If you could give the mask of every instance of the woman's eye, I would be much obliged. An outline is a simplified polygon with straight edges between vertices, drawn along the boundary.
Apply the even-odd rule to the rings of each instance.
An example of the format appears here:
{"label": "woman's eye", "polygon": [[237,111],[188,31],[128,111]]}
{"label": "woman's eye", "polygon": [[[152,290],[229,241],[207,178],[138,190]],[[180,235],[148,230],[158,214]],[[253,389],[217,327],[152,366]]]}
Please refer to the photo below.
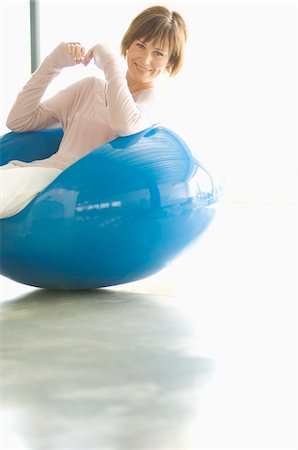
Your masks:
{"label": "woman's eye", "polygon": [[145,48],[143,44],[141,43],[137,43],[137,45],[138,47],[143,49],[144,48]]}
{"label": "woman's eye", "polygon": [[156,51],[155,54],[160,57],[164,56],[163,53],[162,53],[158,51]]}

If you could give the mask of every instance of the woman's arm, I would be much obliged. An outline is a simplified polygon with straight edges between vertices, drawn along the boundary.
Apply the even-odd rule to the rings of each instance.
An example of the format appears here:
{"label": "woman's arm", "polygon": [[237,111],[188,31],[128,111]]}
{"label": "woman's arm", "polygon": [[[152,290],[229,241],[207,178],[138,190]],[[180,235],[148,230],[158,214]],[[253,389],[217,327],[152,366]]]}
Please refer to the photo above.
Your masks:
{"label": "woman's arm", "polygon": [[114,55],[106,44],[98,44],[87,53],[85,63],[87,65],[92,55],[96,64],[100,69],[104,71],[107,82],[107,92],[106,90],[110,126],[115,133],[120,136],[124,136],[133,134],[143,130],[149,127],[154,123],[150,113],[151,105],[149,98],[153,96],[147,96],[147,100],[143,99],[142,104],[135,101],[128,87],[125,75],[123,71],[118,58]]}
{"label": "woman's arm", "polygon": [[[18,95],[14,104],[12,107],[7,119],[7,127],[14,131],[19,132],[34,130],[50,127],[60,122],[63,118],[59,117],[59,105],[66,102],[65,94],[55,96],[56,100],[51,102],[51,110],[47,106],[47,102],[41,103],[41,99],[52,79],[58,75],[64,67],[72,66],[78,63],[67,50],[67,44],[63,42],[49,55],[45,59],[34,73]],[[70,98],[69,92],[66,98]],[[55,103],[57,106],[57,112],[55,109]]]}

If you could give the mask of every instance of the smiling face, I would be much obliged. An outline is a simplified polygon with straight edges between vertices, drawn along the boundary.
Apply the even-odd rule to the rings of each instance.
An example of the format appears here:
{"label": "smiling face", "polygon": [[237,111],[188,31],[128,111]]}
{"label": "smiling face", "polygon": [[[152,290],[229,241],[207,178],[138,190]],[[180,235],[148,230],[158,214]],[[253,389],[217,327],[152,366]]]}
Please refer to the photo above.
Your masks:
{"label": "smiling face", "polygon": [[153,86],[153,82],[156,77],[162,73],[163,73],[167,66],[169,61],[169,48],[165,44],[161,45],[152,42],[154,41],[144,42],[146,41],[141,39],[133,42],[127,51],[126,56],[128,68],[126,78],[131,92],[149,88]]}
{"label": "smiling face", "polygon": [[176,11],[172,11],[163,6],[152,6],[144,10],[133,19],[122,39],[121,44],[121,55],[127,60],[128,68],[126,76],[129,88],[133,92],[151,87],[155,78],[165,70],[170,77],[174,76],[178,73],[182,66],[184,55],[184,49],[188,33],[186,25],[181,15]]}

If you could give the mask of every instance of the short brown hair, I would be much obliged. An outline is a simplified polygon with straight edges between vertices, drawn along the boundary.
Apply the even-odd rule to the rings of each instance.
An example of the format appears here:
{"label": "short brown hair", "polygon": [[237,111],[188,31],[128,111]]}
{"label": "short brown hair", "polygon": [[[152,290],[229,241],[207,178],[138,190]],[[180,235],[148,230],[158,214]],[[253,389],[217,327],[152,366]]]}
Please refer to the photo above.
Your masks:
{"label": "short brown hair", "polygon": [[121,42],[121,55],[125,57],[127,51],[133,42],[140,39],[145,42],[153,41],[153,43],[169,44],[170,48],[170,54],[169,63],[166,69],[170,76],[175,76],[178,72],[183,64],[184,52],[184,48],[187,38],[187,28],[183,19],[179,13],[175,11],[171,11],[167,8],[163,6],[153,6],[146,9],[133,19]]}

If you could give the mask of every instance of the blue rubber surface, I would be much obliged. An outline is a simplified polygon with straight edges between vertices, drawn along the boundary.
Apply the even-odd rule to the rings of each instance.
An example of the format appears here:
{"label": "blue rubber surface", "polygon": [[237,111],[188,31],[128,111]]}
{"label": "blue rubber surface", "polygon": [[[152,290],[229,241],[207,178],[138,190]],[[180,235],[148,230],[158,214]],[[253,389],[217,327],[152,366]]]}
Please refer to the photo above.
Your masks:
{"label": "blue rubber surface", "polygon": [[[12,217],[0,220],[1,244],[1,274],[21,283],[49,289],[89,289],[125,283],[144,278],[160,270],[203,233],[214,216],[219,196],[215,180],[201,163],[194,159],[185,142],[172,131],[164,127],[156,127],[128,137],[118,138],[97,148],[65,170],[21,212]],[[23,133],[9,133],[0,138],[1,165],[13,159],[28,161],[45,158],[57,151],[63,134],[61,128]]]}

